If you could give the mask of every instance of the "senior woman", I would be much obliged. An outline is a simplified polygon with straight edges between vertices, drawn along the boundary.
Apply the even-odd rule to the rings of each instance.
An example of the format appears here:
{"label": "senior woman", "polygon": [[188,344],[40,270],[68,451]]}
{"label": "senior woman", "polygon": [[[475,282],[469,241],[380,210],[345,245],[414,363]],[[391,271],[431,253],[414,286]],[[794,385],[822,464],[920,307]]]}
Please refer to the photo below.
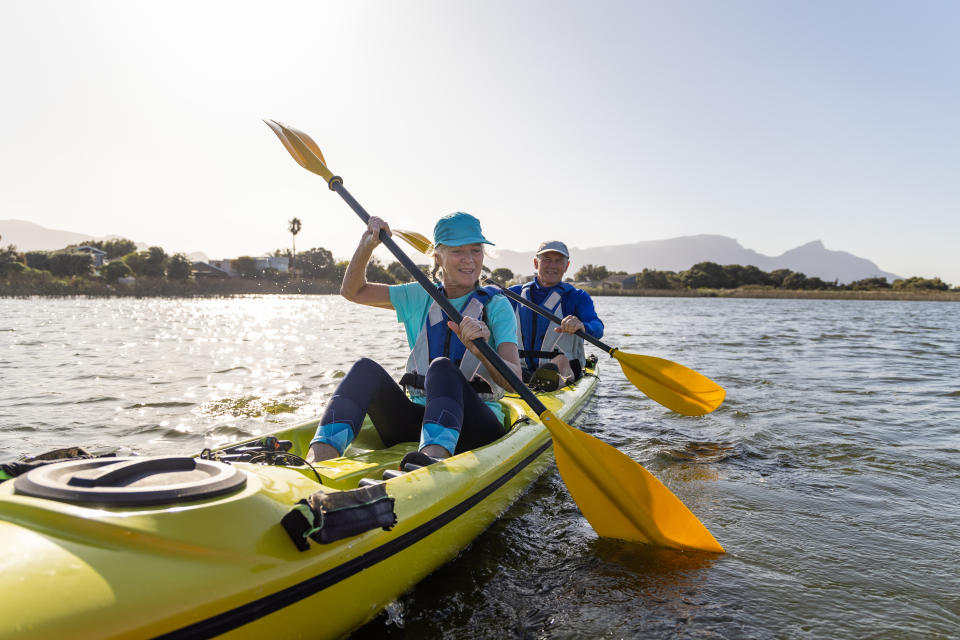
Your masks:
{"label": "senior woman", "polygon": [[366,267],[379,240],[379,230],[391,231],[383,219],[372,216],[342,280],[341,295],[355,303],[396,310],[398,321],[404,324],[410,351],[406,372],[398,385],[378,363],[366,358],[357,361],[338,386],[325,411],[307,455],[308,462],[340,457],[357,434],[368,413],[385,446],[419,439],[418,451],[405,457],[404,462],[427,464],[492,442],[504,433],[503,412],[497,400],[509,385],[473,344],[474,340],[486,340],[519,378],[520,371],[515,313],[504,296],[477,286],[484,259],[483,244],[493,244],[483,236],[479,220],[467,213],[459,212],[440,218],[434,229],[434,274],[440,271],[440,290],[464,317],[459,325],[449,319],[417,282],[392,286],[366,282]]}

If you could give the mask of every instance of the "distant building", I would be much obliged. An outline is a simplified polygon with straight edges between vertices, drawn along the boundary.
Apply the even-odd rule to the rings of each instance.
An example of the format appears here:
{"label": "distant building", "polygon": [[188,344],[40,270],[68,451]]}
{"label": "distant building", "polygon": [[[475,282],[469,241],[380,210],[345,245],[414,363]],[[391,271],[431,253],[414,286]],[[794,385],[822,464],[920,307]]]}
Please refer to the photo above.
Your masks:
{"label": "distant building", "polygon": [[209,260],[206,264],[222,272],[226,273],[228,277],[239,277],[239,275],[232,267],[232,260],[228,259],[223,259],[221,260]]}
{"label": "distant building", "polygon": [[192,273],[195,278],[217,278],[224,279],[233,277],[230,273],[218,267],[206,262],[192,262]]}
{"label": "distant building", "polygon": [[92,265],[94,269],[98,269],[103,266],[107,253],[95,247],[89,246],[81,246],[73,249],[78,252],[89,253],[92,258]]}
{"label": "distant building", "polygon": [[256,269],[261,272],[267,269],[273,269],[282,272],[287,272],[289,269],[289,257],[283,256],[270,256],[266,257],[258,257],[254,258]]}
{"label": "distant building", "polygon": [[[273,269],[280,272],[289,272],[289,257],[283,256],[265,256],[253,258],[256,270],[262,273],[268,269]],[[223,259],[219,260],[210,260],[204,263],[200,262],[194,263],[194,270],[199,265],[204,265],[226,275],[226,277],[240,277],[240,274],[233,268],[232,259]],[[225,277],[220,275],[214,275],[212,271],[208,271],[202,277]]]}
{"label": "distant building", "polygon": [[[625,281],[632,276],[624,275],[614,275],[608,277],[602,281],[602,288],[609,289],[621,289],[625,288]],[[635,276],[633,279],[634,287],[636,281]]]}

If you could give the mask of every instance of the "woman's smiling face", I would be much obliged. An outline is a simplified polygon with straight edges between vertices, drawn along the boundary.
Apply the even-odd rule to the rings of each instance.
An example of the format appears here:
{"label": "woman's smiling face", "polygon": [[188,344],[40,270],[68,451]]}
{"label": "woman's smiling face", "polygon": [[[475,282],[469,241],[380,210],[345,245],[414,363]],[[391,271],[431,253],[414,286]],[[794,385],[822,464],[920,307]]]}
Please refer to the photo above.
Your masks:
{"label": "woman's smiling face", "polygon": [[472,290],[480,276],[484,258],[483,244],[479,243],[474,243],[460,246],[449,246],[441,245],[437,247],[436,258],[439,263],[443,273],[443,283],[448,290],[452,287],[459,289],[466,288]]}

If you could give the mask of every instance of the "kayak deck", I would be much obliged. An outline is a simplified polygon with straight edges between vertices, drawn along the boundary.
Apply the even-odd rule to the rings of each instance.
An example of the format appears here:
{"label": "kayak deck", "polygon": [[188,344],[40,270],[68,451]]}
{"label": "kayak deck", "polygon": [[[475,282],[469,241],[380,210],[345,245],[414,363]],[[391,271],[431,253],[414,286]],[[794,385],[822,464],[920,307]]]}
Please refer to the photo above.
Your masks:
{"label": "kayak deck", "polygon": [[[19,587],[0,601],[0,637],[37,638],[82,637],[98,638],[189,637],[341,637],[375,616],[382,608],[456,555],[508,508],[552,462],[550,435],[515,395],[502,400],[511,430],[491,444],[384,481],[383,486],[394,501],[397,524],[388,531],[379,528],[328,544],[314,544],[300,553],[279,523],[294,504],[317,491],[352,490],[364,479],[379,481],[386,470],[396,470],[403,455],[417,447],[414,441],[383,449],[371,424],[367,423],[344,457],[307,466],[275,466],[244,462],[231,464],[247,476],[246,486],[234,494],[180,504],[143,507],[92,507],[15,494],[12,481],[0,484],[0,542],[13,552],[2,562],[7,582],[14,580]],[[538,396],[560,418],[570,422],[591,397],[597,382],[593,371],[576,385]],[[271,436],[292,442],[290,453],[303,457],[317,425],[317,420],[274,432]]]}

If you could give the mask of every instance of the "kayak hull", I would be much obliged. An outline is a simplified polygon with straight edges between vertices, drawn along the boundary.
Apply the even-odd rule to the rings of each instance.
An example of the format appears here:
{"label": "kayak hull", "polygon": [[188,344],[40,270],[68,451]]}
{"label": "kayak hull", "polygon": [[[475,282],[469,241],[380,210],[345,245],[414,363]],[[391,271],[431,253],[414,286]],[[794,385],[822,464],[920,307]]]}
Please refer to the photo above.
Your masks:
{"label": "kayak hull", "polygon": [[[199,638],[203,637],[338,638],[363,624],[437,568],[454,558],[515,501],[553,461],[550,435],[516,396],[503,400],[512,429],[492,444],[385,481],[398,521],[388,532],[379,528],[326,545],[313,543],[300,553],[279,522],[294,504],[317,491],[350,490],[363,478],[379,478],[385,469],[397,469],[400,457],[417,446],[414,442],[383,449],[369,423],[343,458],[307,466],[283,467],[238,462],[233,465],[246,475],[245,487],[229,495],[172,505],[137,507],[93,507],[17,494],[11,480],[0,485],[0,538],[6,551],[0,558],[7,593],[0,601],[0,638]],[[589,374],[575,386],[539,396],[550,411],[570,422],[592,395],[598,378]],[[276,437],[293,442],[293,453],[304,455],[317,422],[278,431]]]}

